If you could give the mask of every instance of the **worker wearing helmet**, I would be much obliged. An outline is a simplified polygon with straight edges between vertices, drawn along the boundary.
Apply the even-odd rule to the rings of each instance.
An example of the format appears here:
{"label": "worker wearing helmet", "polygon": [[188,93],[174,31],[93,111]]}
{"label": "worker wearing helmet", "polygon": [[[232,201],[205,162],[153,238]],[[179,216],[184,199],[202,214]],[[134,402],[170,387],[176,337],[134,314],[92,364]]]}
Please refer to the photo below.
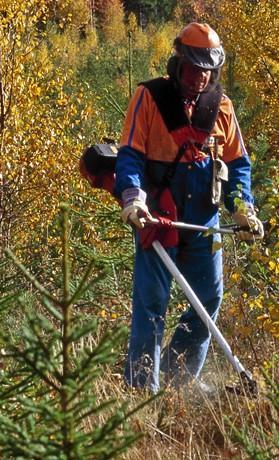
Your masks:
{"label": "worker wearing helmet", "polygon": [[[182,232],[177,235],[155,230],[151,224],[155,216],[169,217],[192,224],[215,227],[219,224],[218,211],[220,188],[216,196],[215,184],[223,184],[224,204],[237,224],[250,226],[263,237],[262,223],[255,215],[250,179],[250,163],[230,99],[223,92],[219,82],[220,70],[225,60],[225,54],[217,34],[209,25],[194,22],[186,26],[174,41],[175,54],[170,59],[167,66],[168,76],[147,81],[139,85],[130,101],[124,125],[119,153],[117,158],[115,194],[123,201],[122,219],[136,228],[136,249],[134,273],[132,327],[125,376],[126,384],[135,387],[148,387],[154,392],[158,392],[160,369],[171,383],[179,385],[198,378],[206,357],[210,340],[210,333],[192,307],[183,313],[169,343],[165,348],[161,358],[161,350],[166,312],[170,294],[171,276],[152,247],[152,241],[157,238],[164,246],[215,322],[221,304],[223,290],[222,251],[216,243],[221,242],[218,234],[206,236],[196,231]],[[239,239],[251,239],[251,232],[239,232]],[[216,164],[221,165],[216,174]]]}

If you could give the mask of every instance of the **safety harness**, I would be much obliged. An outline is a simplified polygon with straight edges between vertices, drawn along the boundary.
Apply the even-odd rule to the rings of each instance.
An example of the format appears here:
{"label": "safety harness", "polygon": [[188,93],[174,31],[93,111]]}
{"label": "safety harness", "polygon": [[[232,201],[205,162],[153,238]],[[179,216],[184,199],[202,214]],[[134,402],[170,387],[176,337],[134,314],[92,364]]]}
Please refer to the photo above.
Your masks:
{"label": "safety harness", "polygon": [[[191,136],[191,156],[190,161],[195,161],[203,159],[204,155],[199,154],[204,147],[204,143],[214,126],[218,114],[222,93],[221,86],[217,83],[213,84],[209,84],[207,91],[200,94],[196,101],[191,118],[185,113],[184,103],[179,90],[172,79],[158,78],[141,83],[143,86],[148,89],[157,107],[168,130],[179,147],[177,154],[173,162],[167,164],[164,174],[156,188],[154,185],[154,177],[152,177],[152,166],[156,166],[157,160],[148,160],[146,170],[148,181],[152,185],[147,198],[149,207],[155,217],[163,220],[165,216],[172,219],[177,218],[176,206],[170,188],[171,180],[175,173],[178,164],[187,151],[190,143],[189,136]],[[147,228],[140,231],[140,237],[141,243],[144,248],[149,248],[153,240],[157,239],[162,243],[164,247],[168,247],[177,245],[179,240],[178,232],[173,229],[168,228],[154,229]]]}

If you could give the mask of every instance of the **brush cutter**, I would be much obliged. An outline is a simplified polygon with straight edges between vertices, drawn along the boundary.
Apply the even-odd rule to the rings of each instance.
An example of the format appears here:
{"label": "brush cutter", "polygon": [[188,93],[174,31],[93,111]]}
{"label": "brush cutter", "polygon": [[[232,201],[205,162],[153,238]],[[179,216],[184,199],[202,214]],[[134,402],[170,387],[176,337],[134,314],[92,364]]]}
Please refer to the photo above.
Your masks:
{"label": "brush cutter", "polygon": [[[231,224],[223,225],[220,227],[210,227],[198,225],[190,224],[182,222],[175,222],[170,220],[166,218],[152,218],[151,225],[156,225],[166,227],[175,228],[181,230],[186,230],[202,232],[210,234],[216,233],[225,234],[235,235],[240,231],[246,231],[251,233],[257,239],[257,232],[253,231],[249,226],[239,226],[236,224]],[[269,222],[265,221],[267,222],[263,222],[264,229],[265,231],[269,230],[270,226]],[[145,225],[150,225],[147,221]]]}
{"label": "brush cutter", "polygon": [[201,319],[207,327],[223,351],[228,360],[239,375],[240,379],[240,384],[236,385],[226,385],[226,389],[237,394],[244,394],[252,396],[257,396],[257,382],[252,378],[252,374],[247,370],[244,367],[239,360],[232,352],[231,348],[218,328],[207,312],[205,308],[194,292],[191,287],[176,266],[164,248],[159,241],[155,240],[152,244],[154,249],[164,264],[185,294],[187,298]]}

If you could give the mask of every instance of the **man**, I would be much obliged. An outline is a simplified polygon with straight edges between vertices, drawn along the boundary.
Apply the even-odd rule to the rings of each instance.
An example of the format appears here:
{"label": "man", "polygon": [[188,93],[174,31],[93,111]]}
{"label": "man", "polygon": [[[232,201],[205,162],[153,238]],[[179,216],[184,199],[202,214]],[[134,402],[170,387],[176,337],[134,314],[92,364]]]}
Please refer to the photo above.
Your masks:
{"label": "man", "polygon": [[[126,384],[136,387],[148,387],[155,393],[159,388],[159,371],[163,371],[169,381],[176,385],[198,377],[205,360],[211,335],[191,306],[182,316],[171,340],[160,359],[165,317],[170,291],[171,277],[152,247],[152,240],[159,238],[213,319],[216,320],[222,297],[222,250],[213,251],[215,241],[219,241],[219,235],[205,236],[198,232],[181,232],[179,238],[154,232],[153,215],[171,216],[188,223],[213,227],[218,226],[218,200],[215,195],[216,178],[212,176],[217,166],[228,171],[228,180],[223,183],[224,203],[237,224],[249,226],[262,237],[263,227],[254,210],[250,184],[250,164],[231,102],[223,93],[219,82],[220,70],[226,58],[218,36],[208,24],[189,23],[174,41],[175,54],[168,62],[168,77],[150,80],[139,85],[130,102],[125,122],[117,160],[115,194],[123,200],[122,219],[136,228],[136,249],[134,273],[132,327],[125,376]],[[239,232],[239,239],[251,239],[251,232]],[[165,201],[166,190],[170,193]]]}

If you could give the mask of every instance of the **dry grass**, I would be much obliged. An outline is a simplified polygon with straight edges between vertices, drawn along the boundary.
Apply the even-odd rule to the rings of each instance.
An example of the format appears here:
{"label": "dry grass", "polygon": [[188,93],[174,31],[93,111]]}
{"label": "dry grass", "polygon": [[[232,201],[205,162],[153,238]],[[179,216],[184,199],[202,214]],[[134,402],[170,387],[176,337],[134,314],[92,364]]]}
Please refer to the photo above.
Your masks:
{"label": "dry grass", "polygon": [[[259,395],[253,399],[244,396],[238,397],[227,392],[225,388],[231,370],[225,363],[221,371],[214,362],[206,376],[206,381],[213,383],[216,391],[212,394],[206,394],[196,387],[188,387],[178,391],[171,388],[165,388],[163,394],[154,400],[132,416],[129,422],[131,427],[136,433],[140,433],[142,437],[124,454],[120,458],[124,460],[174,460],[243,459],[253,458],[259,460],[276,458],[274,435],[279,426],[277,413],[274,406],[267,397],[268,389],[261,378]],[[114,374],[108,369],[105,380],[96,382],[95,392],[100,400],[113,397],[120,401],[128,401],[130,409],[140,404],[150,396],[147,392],[142,391],[128,390],[123,386],[121,374]],[[233,426],[238,430],[246,429],[250,442],[263,451],[272,446],[271,453],[260,456],[251,456],[237,438]],[[88,422],[101,424],[104,420],[104,413],[100,419]]]}

